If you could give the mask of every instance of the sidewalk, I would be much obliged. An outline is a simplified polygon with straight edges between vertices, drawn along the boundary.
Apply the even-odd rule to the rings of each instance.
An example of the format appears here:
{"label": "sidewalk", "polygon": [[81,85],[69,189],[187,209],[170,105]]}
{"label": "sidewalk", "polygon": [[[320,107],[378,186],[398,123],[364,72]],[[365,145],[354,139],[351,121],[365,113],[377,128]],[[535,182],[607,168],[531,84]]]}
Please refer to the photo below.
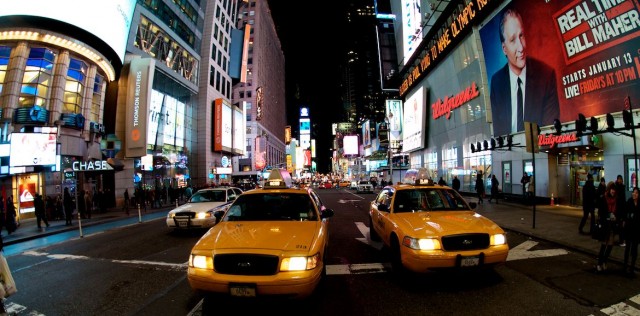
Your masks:
{"label": "sidewalk", "polygon": [[[491,204],[485,197],[484,204],[477,207],[477,212],[491,219],[504,229],[521,233],[525,235],[548,241],[577,252],[581,252],[592,256],[594,266],[601,245],[599,241],[595,240],[589,235],[579,234],[578,227],[583,214],[581,206],[553,205],[536,205],[535,216],[535,229],[534,225],[534,215],[533,206],[502,200],[497,205],[494,200]],[[614,246],[609,259],[622,265],[624,258],[624,247]],[[584,231],[589,232],[589,219],[586,224]],[[471,197],[465,197],[469,201],[474,202],[478,199]]]}
{"label": "sidewalk", "polygon": [[[71,231],[79,229],[78,214],[74,213],[72,225],[66,227],[64,219],[60,220],[49,220],[49,227],[42,223],[42,228],[37,228],[37,223],[35,218],[21,219],[19,228],[14,232],[9,235],[5,227],[1,231],[3,242],[5,246],[22,242],[52,235],[63,232]],[[137,208],[130,209],[130,214],[127,216],[124,210],[120,207],[107,209],[104,213],[94,211],[89,219],[81,219],[81,224],[83,228],[128,217],[138,217],[138,212]],[[161,208],[151,208],[147,207],[146,214],[143,208],[141,211],[143,215],[158,212],[167,212],[176,207],[175,204],[165,204]]]}

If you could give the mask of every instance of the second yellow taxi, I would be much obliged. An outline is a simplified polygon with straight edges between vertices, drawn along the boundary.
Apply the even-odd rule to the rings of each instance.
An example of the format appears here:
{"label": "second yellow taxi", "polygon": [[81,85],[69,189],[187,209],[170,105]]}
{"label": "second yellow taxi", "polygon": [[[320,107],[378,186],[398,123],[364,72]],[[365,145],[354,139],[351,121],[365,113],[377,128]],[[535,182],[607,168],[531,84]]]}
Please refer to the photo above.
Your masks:
{"label": "second yellow taxi", "polygon": [[456,191],[448,187],[435,184],[429,179],[427,170],[423,169],[408,170],[403,184],[384,187],[370,206],[370,238],[375,241],[381,241],[390,251],[393,270],[403,272],[408,271],[422,273],[441,268],[469,268],[490,266],[506,262],[509,249],[504,230],[489,219],[474,211],[476,203],[469,203]]}

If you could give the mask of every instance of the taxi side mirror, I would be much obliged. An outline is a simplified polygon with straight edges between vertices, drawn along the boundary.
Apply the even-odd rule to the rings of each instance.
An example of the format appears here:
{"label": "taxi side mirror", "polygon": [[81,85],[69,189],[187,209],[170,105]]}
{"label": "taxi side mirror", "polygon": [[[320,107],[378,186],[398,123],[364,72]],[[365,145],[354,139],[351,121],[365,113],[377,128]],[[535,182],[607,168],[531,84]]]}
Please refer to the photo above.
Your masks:
{"label": "taxi side mirror", "polygon": [[470,202],[469,205],[471,208],[472,209],[476,209],[477,207],[477,203],[475,202]]}
{"label": "taxi side mirror", "polygon": [[223,210],[218,210],[220,211],[215,211],[214,214],[213,214],[216,219],[216,224],[219,223],[221,219],[224,215],[225,211]]}
{"label": "taxi side mirror", "polygon": [[321,219],[332,217],[334,215],[334,211],[333,210],[329,208],[325,208],[325,209],[321,211]]}

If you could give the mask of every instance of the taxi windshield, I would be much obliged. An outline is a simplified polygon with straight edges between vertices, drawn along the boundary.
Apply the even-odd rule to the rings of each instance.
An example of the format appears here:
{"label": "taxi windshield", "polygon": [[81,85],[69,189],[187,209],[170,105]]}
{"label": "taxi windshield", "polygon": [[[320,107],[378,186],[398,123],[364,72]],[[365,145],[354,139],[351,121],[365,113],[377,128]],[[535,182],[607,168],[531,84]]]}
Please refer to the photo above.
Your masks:
{"label": "taxi windshield", "polygon": [[418,189],[398,190],[395,194],[394,204],[393,208],[395,213],[406,212],[435,211],[468,210],[470,209],[462,197],[454,191],[450,189],[434,188],[422,188]]}
{"label": "taxi windshield", "polygon": [[253,194],[241,195],[231,207],[223,219],[223,221],[318,221],[318,216],[316,210],[312,201],[308,195],[304,194],[278,193],[269,193],[267,194]]}
{"label": "taxi windshield", "polygon": [[226,191],[218,190],[205,190],[203,191],[198,191],[191,197],[190,201],[191,203],[210,202],[226,202]]}

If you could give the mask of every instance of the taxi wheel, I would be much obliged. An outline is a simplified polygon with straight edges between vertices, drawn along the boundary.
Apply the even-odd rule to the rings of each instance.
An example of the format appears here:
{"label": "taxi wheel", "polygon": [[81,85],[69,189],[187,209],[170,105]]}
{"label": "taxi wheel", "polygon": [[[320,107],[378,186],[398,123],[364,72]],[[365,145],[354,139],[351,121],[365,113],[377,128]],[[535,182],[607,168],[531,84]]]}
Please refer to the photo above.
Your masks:
{"label": "taxi wheel", "polygon": [[373,241],[380,241],[381,239],[379,235],[377,233],[373,227],[372,219],[370,216],[369,220],[370,238]]}
{"label": "taxi wheel", "polygon": [[394,272],[401,275],[404,275],[406,271],[402,263],[400,247],[399,241],[395,235],[391,237],[390,247],[391,263]]}

